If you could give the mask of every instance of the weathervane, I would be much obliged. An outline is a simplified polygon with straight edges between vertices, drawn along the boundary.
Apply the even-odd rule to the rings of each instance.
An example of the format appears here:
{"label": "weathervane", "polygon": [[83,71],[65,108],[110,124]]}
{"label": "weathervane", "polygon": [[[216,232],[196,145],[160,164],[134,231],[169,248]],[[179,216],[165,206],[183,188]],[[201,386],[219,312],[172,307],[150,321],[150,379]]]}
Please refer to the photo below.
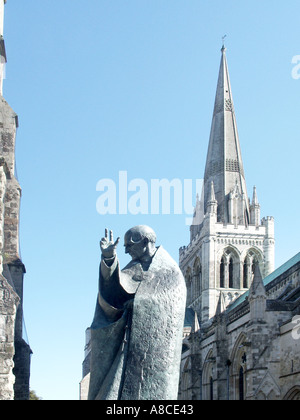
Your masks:
{"label": "weathervane", "polygon": [[226,33],[222,38],[222,50],[225,49],[225,42],[224,42],[226,37],[227,37]]}

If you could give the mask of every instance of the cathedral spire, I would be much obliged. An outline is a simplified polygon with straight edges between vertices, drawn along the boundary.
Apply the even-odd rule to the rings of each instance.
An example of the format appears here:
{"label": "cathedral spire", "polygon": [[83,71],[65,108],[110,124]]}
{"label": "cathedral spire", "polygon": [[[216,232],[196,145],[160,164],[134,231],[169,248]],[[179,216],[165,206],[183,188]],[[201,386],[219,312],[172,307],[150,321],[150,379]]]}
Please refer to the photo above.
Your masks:
{"label": "cathedral spire", "polygon": [[[186,278],[189,300],[187,305],[197,311],[201,327],[210,326],[215,315],[220,315],[234,298],[244,293],[250,286],[254,269],[256,270],[249,300],[251,307],[251,314],[253,321],[262,319],[265,301],[264,291],[261,276],[265,277],[274,270],[274,219],[270,217],[260,218],[260,206],[255,186],[251,202],[247,193],[241,153],[226,55],[226,50],[223,37],[221,57],[207,157],[201,199],[197,198],[193,223],[190,227],[190,244],[186,247],[181,247],[179,257],[180,267]],[[222,337],[221,329],[217,334]]]}
{"label": "cathedral spire", "polygon": [[[238,224],[249,224],[249,206],[239,140],[236,121],[226,55],[226,49],[223,41],[221,52],[221,59],[216,94],[212,122],[204,179],[204,212],[206,212],[211,188],[211,182],[214,183],[215,196],[218,203],[218,221],[225,223],[230,223],[230,218],[238,221]],[[229,196],[233,190],[239,191],[239,200],[238,206],[234,206],[235,211],[239,213],[229,215]]]}

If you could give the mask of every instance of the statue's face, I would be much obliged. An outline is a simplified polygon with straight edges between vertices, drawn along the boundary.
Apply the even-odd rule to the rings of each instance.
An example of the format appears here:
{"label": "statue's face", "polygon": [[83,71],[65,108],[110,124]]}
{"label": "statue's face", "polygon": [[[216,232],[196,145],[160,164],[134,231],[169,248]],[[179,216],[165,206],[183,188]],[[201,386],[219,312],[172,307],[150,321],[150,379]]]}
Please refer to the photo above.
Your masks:
{"label": "statue's face", "polygon": [[130,231],[128,231],[125,235],[124,241],[125,253],[130,255],[133,259],[140,259],[145,253],[147,249],[147,243],[148,243],[147,239],[141,237],[138,233]]}

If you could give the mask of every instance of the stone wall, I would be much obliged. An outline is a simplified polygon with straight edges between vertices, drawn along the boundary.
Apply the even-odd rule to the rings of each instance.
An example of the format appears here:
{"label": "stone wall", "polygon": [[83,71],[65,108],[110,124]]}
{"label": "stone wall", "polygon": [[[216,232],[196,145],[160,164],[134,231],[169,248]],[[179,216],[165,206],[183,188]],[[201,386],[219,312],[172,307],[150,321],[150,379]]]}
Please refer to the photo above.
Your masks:
{"label": "stone wall", "polygon": [[280,381],[281,395],[282,399],[300,400],[300,315],[294,318],[290,321],[283,325],[280,330]]}
{"label": "stone wall", "polygon": [[0,274],[2,274],[2,285],[4,300],[0,308],[1,329],[2,333],[0,342],[1,348],[0,369],[1,373],[0,392],[0,399],[29,399],[30,356],[31,352],[29,345],[23,339],[23,281],[25,268],[19,256],[19,220],[21,189],[15,174],[15,148],[16,132],[18,125],[18,119],[16,114],[4,99],[0,96]]}
{"label": "stone wall", "polygon": [[10,400],[14,399],[14,386],[15,378],[13,372],[13,365],[14,367],[13,359],[15,351],[14,342],[14,334],[15,330],[14,326],[17,306],[19,302],[19,298],[5,278],[0,274],[0,400]]}

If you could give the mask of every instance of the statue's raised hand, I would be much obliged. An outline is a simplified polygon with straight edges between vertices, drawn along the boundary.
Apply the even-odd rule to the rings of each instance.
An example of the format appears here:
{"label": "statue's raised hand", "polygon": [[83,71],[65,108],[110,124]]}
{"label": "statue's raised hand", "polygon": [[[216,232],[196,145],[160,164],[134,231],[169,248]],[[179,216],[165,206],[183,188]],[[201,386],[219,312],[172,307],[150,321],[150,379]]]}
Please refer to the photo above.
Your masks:
{"label": "statue's raised hand", "polygon": [[113,258],[116,254],[116,249],[118,244],[120,240],[120,238],[118,238],[114,243],[113,238],[113,232],[111,229],[108,235],[108,229],[105,229],[105,237],[101,239],[100,244],[101,251],[104,258]]}

